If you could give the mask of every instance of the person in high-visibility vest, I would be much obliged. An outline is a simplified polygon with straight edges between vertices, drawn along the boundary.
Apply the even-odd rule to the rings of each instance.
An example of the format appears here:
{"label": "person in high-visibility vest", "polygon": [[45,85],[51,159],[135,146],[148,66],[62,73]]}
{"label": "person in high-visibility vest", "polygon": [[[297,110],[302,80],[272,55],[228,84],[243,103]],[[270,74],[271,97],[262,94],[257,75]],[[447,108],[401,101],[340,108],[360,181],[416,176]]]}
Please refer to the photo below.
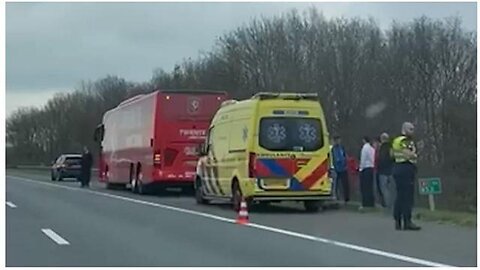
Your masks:
{"label": "person in high-visibility vest", "polygon": [[393,171],[393,175],[396,185],[397,195],[394,207],[395,229],[398,230],[420,230],[421,228],[412,222],[412,212],[414,197],[414,192],[415,178],[417,170],[417,152],[415,144],[413,140],[414,130],[414,125],[409,122],[405,122],[402,126],[402,135],[395,138],[392,143],[392,154],[395,161]]}

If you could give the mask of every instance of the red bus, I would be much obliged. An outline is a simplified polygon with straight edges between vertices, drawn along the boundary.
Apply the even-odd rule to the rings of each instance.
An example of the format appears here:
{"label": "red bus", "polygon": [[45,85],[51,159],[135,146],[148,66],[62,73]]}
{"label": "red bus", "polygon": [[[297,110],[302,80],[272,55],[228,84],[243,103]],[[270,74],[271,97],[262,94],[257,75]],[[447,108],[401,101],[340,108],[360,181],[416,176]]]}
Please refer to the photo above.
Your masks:
{"label": "red bus", "polygon": [[194,179],[197,159],[197,146],[204,141],[210,121],[221,104],[227,97],[226,92],[192,90],[186,91],[175,90],[169,91],[160,90],[149,94],[136,96],[121,103],[116,107],[104,114],[102,124],[98,126],[95,132],[95,139],[101,142],[99,165],[100,182],[105,182],[108,188],[129,186],[133,192],[142,194],[150,191],[152,187],[167,187],[171,186],[192,188]]}

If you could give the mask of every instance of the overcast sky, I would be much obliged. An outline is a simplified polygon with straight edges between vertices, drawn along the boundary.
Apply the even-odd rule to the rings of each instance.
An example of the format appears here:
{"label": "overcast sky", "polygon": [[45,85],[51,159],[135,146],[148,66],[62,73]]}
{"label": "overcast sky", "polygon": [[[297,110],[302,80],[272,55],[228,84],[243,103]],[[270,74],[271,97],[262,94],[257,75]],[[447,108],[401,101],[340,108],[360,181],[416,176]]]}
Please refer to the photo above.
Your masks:
{"label": "overcast sky", "polygon": [[7,115],[17,107],[31,105],[38,106],[45,103],[55,92],[70,91],[76,87],[81,80],[95,80],[108,74],[117,75],[131,81],[139,82],[150,80],[154,68],[162,68],[168,71],[172,70],[175,64],[188,57],[196,58],[200,52],[210,50],[219,36],[248,22],[254,17],[279,15],[293,8],[302,11],[312,6],[323,12],[327,18],[343,16],[348,17],[373,17],[382,28],[388,27],[393,20],[404,22],[423,15],[435,18],[443,18],[453,16],[461,16],[465,29],[476,32],[476,3],[319,3],[296,3],[291,3],[6,3],[6,45]]}

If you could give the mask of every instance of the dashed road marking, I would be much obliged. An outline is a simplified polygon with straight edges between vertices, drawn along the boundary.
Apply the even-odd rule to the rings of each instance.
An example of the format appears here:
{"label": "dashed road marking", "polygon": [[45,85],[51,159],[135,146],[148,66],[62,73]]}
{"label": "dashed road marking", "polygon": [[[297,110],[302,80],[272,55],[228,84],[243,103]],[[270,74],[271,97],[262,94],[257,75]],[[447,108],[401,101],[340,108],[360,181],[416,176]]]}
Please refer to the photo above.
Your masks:
{"label": "dashed road marking", "polygon": [[17,206],[13,203],[9,201],[7,201],[6,204],[8,206],[11,208],[17,208]]}
{"label": "dashed road marking", "polygon": [[[433,267],[453,267],[453,266],[417,258],[393,253],[376,249],[361,246],[329,239],[305,234],[263,225],[254,223],[248,223],[246,226],[266,231],[273,232],[298,238],[332,245],[369,254],[380,256],[414,264]],[[9,177],[33,183],[71,190],[75,190],[88,193],[135,203],[145,205],[166,209],[174,211],[203,217],[229,223],[235,223],[234,219],[227,218],[220,216],[172,206],[126,197],[103,192],[95,191],[49,183],[16,176],[7,176]]]}
{"label": "dashed road marking", "polygon": [[56,243],[59,245],[70,245],[70,243],[59,235],[52,230],[47,228],[48,229],[41,229],[41,231]]}

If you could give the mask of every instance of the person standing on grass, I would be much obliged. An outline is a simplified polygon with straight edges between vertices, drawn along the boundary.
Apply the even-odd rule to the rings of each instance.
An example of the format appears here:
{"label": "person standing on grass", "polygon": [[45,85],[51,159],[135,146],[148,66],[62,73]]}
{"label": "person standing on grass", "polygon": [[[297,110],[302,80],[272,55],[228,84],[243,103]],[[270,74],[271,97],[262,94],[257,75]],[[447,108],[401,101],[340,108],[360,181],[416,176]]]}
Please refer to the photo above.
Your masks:
{"label": "person standing on grass", "polygon": [[360,188],[362,200],[362,204],[360,210],[366,207],[373,208],[375,204],[375,200],[373,191],[374,175],[374,167],[375,151],[371,144],[371,139],[366,135],[363,139],[363,145],[360,156],[360,163],[359,167],[360,175]]}
{"label": "person standing on grass", "polygon": [[347,166],[347,155],[344,147],[341,143],[341,136],[334,136],[334,143],[331,151],[332,155],[333,165],[336,177],[335,181],[336,181],[335,187],[336,191],[336,194],[342,194],[345,205],[349,201],[350,197],[350,192],[348,175]]}
{"label": "person standing on grass", "polygon": [[389,136],[387,133],[382,133],[380,137],[381,143],[378,153],[378,164],[377,168],[378,172],[379,182],[380,189],[384,198],[384,207],[391,210],[393,206],[395,198],[395,184],[392,176],[392,172],[394,161],[390,153],[391,151],[391,144]]}
{"label": "person standing on grass", "polygon": [[415,143],[413,139],[414,131],[414,125],[409,122],[405,122],[402,126],[402,135],[395,138],[392,143],[392,151],[395,161],[393,169],[393,175],[395,182],[397,194],[394,207],[395,230],[419,230],[422,228],[412,223],[412,211],[414,200],[415,181],[417,170],[417,151]]}
{"label": "person standing on grass", "polygon": [[379,174],[378,168],[379,156],[379,152],[381,143],[379,138],[375,138],[373,141],[372,146],[373,147],[375,152],[374,157],[374,186],[375,186],[374,190],[376,190],[378,195],[378,199],[380,204],[383,207],[385,207],[385,202],[384,197],[382,191],[380,187]]}

